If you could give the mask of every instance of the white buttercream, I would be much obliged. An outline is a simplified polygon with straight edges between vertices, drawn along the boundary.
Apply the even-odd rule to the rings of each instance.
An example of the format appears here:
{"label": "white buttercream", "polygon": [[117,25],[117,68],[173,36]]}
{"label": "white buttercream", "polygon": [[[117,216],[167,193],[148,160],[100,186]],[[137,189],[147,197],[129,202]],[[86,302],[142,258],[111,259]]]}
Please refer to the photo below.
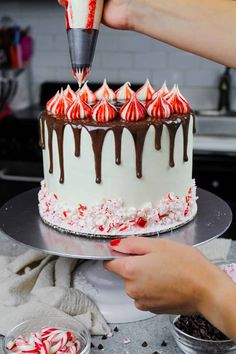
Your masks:
{"label": "white buttercream", "polygon": [[[89,0],[82,0],[84,1],[76,0],[68,0],[67,12],[68,14],[68,22],[69,28],[86,28],[89,10]],[[99,29],[100,26],[102,13],[103,9],[103,5],[104,1],[102,0],[96,0],[96,7],[93,26],[91,27],[94,29]]]}

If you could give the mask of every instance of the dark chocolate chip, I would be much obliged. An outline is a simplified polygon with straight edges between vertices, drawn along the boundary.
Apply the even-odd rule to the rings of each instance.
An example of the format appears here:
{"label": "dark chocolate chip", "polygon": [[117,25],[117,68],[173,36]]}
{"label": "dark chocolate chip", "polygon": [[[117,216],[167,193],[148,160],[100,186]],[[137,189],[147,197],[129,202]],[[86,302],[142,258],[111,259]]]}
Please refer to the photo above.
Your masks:
{"label": "dark chocolate chip", "polygon": [[93,343],[91,341],[91,348],[94,348],[95,347]]}
{"label": "dark chocolate chip", "polygon": [[142,347],[147,347],[148,345],[148,344],[145,340],[142,344]]}
{"label": "dark chocolate chip", "polygon": [[99,351],[100,350],[104,349],[103,345],[101,344],[99,344],[98,347]]}
{"label": "dark chocolate chip", "polygon": [[191,316],[180,316],[174,324],[177,328],[186,333],[194,337],[207,340],[224,340],[228,339],[225,335],[216,328],[209,323],[205,318],[199,315],[195,315]]}
{"label": "dark chocolate chip", "polygon": [[107,335],[103,335],[102,338],[102,340],[106,340],[107,339]]}
{"label": "dark chocolate chip", "polygon": [[156,351],[151,354],[160,354]]}
{"label": "dark chocolate chip", "polygon": [[164,339],[161,344],[162,347],[166,347],[167,345],[167,344]]}
{"label": "dark chocolate chip", "polygon": [[119,330],[117,326],[116,326],[113,331],[115,332],[119,332]]}

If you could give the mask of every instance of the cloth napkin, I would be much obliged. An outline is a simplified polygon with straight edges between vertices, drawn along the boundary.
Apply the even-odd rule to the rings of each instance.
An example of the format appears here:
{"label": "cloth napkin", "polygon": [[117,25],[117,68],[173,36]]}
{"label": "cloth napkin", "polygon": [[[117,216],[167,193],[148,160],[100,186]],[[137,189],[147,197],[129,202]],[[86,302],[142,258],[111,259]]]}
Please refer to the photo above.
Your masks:
{"label": "cloth napkin", "polygon": [[208,259],[214,262],[221,261],[226,261],[231,247],[232,241],[231,239],[227,239],[221,238],[219,239],[215,239],[197,247]]}
{"label": "cloth napkin", "polygon": [[71,287],[72,279],[72,272],[79,261],[61,257],[50,256],[40,252],[30,250],[18,257],[0,256],[0,282],[1,286],[0,295],[0,334],[6,335],[8,331],[21,322],[28,319],[46,316],[58,316],[65,319],[70,316],[83,322],[93,335],[102,335],[110,333],[110,329],[97,307],[90,298],[80,291]]}

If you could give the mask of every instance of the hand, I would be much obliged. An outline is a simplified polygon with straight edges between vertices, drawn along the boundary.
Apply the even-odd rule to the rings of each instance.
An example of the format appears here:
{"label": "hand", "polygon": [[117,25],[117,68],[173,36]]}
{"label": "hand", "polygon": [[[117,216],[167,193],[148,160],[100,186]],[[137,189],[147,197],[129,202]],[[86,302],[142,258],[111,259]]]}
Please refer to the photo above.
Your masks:
{"label": "hand", "polygon": [[133,28],[132,20],[134,16],[134,14],[132,10],[133,4],[136,1],[132,0],[105,0],[104,4],[103,17],[103,23],[108,26],[115,29],[132,30]]}
{"label": "hand", "polygon": [[124,253],[138,255],[135,256],[104,262],[105,268],[110,271],[116,273],[124,278],[126,291],[129,296],[135,300],[136,307],[141,310],[148,310],[155,313],[165,313],[188,314],[199,312],[207,305],[211,289],[216,289],[222,278],[228,278],[223,272],[212,264],[197,250],[191,247],[167,240],[159,239],[158,240],[145,238],[134,237],[121,240],[119,244],[115,245],[116,241],[111,242],[111,247],[116,251]]}

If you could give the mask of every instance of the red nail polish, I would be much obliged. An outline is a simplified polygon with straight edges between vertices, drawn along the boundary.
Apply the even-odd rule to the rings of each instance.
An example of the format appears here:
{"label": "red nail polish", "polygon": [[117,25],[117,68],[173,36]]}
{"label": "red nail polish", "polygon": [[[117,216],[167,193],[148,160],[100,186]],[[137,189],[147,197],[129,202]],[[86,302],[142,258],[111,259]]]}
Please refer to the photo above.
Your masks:
{"label": "red nail polish", "polygon": [[121,240],[122,239],[115,239],[111,241],[110,240],[110,245],[113,246],[118,246],[120,244]]}

